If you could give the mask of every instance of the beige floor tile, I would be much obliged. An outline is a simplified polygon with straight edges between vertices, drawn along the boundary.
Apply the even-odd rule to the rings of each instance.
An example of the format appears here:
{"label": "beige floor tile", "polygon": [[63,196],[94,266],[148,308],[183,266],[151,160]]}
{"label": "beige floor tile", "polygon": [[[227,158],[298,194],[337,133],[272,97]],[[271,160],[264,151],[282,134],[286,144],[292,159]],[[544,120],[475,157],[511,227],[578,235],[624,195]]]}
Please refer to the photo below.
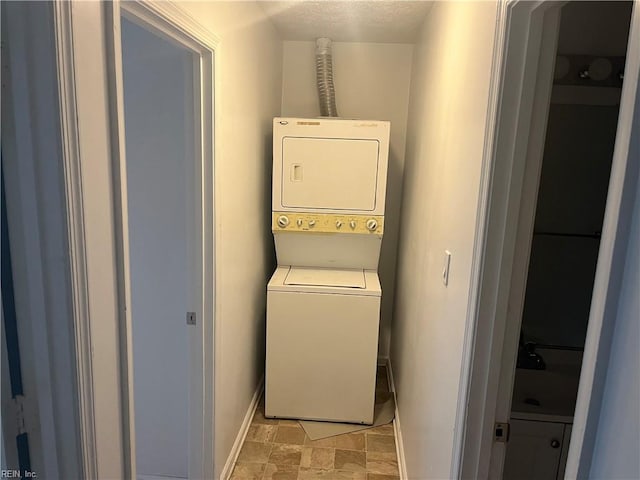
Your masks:
{"label": "beige floor tile", "polygon": [[298,480],[366,480],[366,472],[360,472],[341,470],[325,470],[301,467],[298,476]]}
{"label": "beige floor tile", "polygon": [[350,433],[341,435],[335,437],[335,447],[340,449],[351,450],[356,450],[363,451],[365,448],[365,433]]}
{"label": "beige floor tile", "polygon": [[305,434],[304,430],[299,426],[294,426],[278,425],[276,434],[272,441],[275,443],[283,444],[300,445],[304,445]]}
{"label": "beige floor tile", "polygon": [[366,433],[371,434],[385,435],[389,435],[391,436],[395,435],[393,423],[388,423],[390,424],[382,425],[378,426],[367,430]]}
{"label": "beige floor tile", "polygon": [[238,462],[235,467],[233,471],[231,476],[231,480],[262,480],[266,464],[260,463],[244,463]]}
{"label": "beige floor tile", "polygon": [[389,475],[373,473],[367,473],[367,477],[366,480],[399,480],[399,475]]}
{"label": "beige floor tile", "polygon": [[251,424],[247,433],[246,441],[252,441],[256,442],[267,443],[272,442],[274,437],[277,430],[277,425],[259,424]]}
{"label": "beige floor tile", "polygon": [[300,465],[301,467],[327,470],[334,469],[334,448],[310,447],[303,447]]}
{"label": "beige floor tile", "polygon": [[366,450],[369,452],[389,452],[395,454],[396,450],[395,443],[395,437],[387,435],[382,435],[367,433],[366,438]]}
{"label": "beige floor tile", "polygon": [[335,467],[337,470],[360,471],[366,471],[366,459],[365,452],[350,450],[335,449]]}
{"label": "beige floor tile", "polygon": [[[261,399],[230,480],[399,480],[398,464],[396,455],[393,423],[372,428],[364,431],[326,438],[313,441],[309,438],[296,420],[280,419],[269,419],[264,416],[264,399]],[[386,368],[379,367],[377,373],[376,401],[383,400],[389,396],[386,380]]]}
{"label": "beige floor tile", "polygon": [[398,465],[396,455],[395,453],[375,452],[366,452],[366,472],[389,475],[399,475]]}
{"label": "beige floor tile", "polygon": [[243,445],[238,458],[238,463],[267,463],[271,450],[271,444],[268,444],[256,442],[246,441]]}
{"label": "beige floor tile", "polygon": [[268,463],[279,465],[288,465],[299,466],[300,464],[302,449],[304,447],[297,445],[274,444],[268,459]]}
{"label": "beige floor tile", "polygon": [[307,436],[305,435],[304,445],[307,446],[331,448],[335,447],[336,443],[336,436],[316,440],[312,440]]}
{"label": "beige floor tile", "polygon": [[267,464],[264,473],[262,480],[297,480],[298,476],[299,466]]}
{"label": "beige floor tile", "polygon": [[313,447],[303,447],[301,456],[300,467],[309,468],[311,467],[311,452],[312,454]]}

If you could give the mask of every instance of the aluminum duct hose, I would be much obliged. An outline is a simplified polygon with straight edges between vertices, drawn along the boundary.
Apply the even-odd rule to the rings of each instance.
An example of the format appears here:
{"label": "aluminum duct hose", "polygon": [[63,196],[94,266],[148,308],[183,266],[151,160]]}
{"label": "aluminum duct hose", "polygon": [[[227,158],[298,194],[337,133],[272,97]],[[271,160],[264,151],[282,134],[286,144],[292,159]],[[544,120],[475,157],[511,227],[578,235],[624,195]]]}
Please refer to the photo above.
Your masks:
{"label": "aluminum duct hose", "polygon": [[335,90],[333,80],[331,45],[331,40],[327,38],[319,38],[316,42],[316,74],[321,116],[337,117],[338,115],[335,100]]}

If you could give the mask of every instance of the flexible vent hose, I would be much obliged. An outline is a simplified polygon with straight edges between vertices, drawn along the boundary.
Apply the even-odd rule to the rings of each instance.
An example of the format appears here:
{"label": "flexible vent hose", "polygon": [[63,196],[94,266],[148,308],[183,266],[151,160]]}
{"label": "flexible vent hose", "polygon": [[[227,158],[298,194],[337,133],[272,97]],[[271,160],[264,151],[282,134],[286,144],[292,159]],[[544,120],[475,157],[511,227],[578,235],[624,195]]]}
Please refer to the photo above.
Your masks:
{"label": "flexible vent hose", "polygon": [[319,38],[316,42],[316,70],[317,84],[321,116],[337,117],[338,115],[335,100],[335,90],[333,80],[331,44],[331,40],[327,38]]}

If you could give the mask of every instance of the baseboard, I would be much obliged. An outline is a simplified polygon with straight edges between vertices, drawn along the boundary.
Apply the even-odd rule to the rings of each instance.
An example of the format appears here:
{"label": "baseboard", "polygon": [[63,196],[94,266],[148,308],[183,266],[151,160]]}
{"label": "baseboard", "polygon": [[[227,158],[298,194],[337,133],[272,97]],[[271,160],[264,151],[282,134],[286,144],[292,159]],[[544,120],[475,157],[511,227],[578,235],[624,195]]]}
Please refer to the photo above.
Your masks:
{"label": "baseboard", "polygon": [[220,476],[220,480],[228,480],[232,473],[235,464],[247,434],[257,408],[260,400],[264,385],[264,375],[258,384],[255,392],[237,436],[227,460]]}
{"label": "baseboard", "polygon": [[402,432],[396,392],[392,368],[390,358],[386,358],[387,373],[390,391],[393,392],[395,404],[395,417],[393,423],[396,442],[396,455],[397,453],[400,480],[408,480],[404,450]]}

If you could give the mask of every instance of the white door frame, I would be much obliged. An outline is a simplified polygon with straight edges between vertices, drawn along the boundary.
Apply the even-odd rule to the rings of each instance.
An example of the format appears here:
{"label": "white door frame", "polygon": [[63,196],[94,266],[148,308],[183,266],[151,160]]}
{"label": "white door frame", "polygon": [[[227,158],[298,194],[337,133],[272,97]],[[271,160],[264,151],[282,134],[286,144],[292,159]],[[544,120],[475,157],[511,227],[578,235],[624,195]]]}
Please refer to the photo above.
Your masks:
{"label": "white door frame", "polygon": [[168,2],[54,2],[55,54],[59,88],[61,142],[65,176],[64,184],[67,215],[74,342],[76,353],[79,423],[83,478],[134,478],[135,472],[131,336],[128,261],[125,173],[123,109],[121,66],[119,22],[121,11],[149,28],[196,53],[200,60],[197,110],[200,114],[201,137],[195,146],[202,159],[200,174],[202,245],[202,273],[198,324],[199,360],[203,366],[199,392],[190,392],[192,400],[199,402],[198,414],[189,420],[198,438],[190,446],[190,475],[196,478],[213,478],[214,320],[215,269],[214,220],[214,143],[217,109],[213,99],[214,91],[219,92],[218,77],[214,75],[219,54],[217,38],[175,4]]}
{"label": "white door frame", "polygon": [[189,309],[196,312],[196,325],[189,327],[189,364],[201,366],[191,373],[189,380],[189,478],[213,478],[213,456],[206,452],[213,452],[214,306],[214,204],[214,77],[219,40],[173,4],[158,2],[113,2],[107,5],[107,67],[109,75],[115,204],[120,296],[122,373],[125,446],[125,468],[131,478],[135,478],[135,443],[133,355],[131,312],[131,306],[126,159],[121,34],[121,15],[195,55],[193,112],[198,116],[194,123],[196,137],[191,150],[198,162],[188,167],[195,180],[193,188],[195,194],[188,204],[192,204],[197,215],[190,219],[195,228],[188,235],[189,240],[195,241],[199,251],[189,252],[190,262],[188,268],[200,272],[200,279],[190,287]]}
{"label": "white door frame", "polygon": [[[492,119],[495,129],[488,128],[485,143],[484,172],[476,235],[474,281],[477,297],[470,300],[467,334],[465,341],[465,368],[459,402],[458,426],[461,431],[453,466],[462,478],[501,478],[505,447],[494,449],[493,430],[495,422],[508,422],[516,356],[512,345],[505,346],[519,326],[520,318],[513,313],[522,308],[523,272],[527,265],[526,258],[516,258],[514,250],[529,246],[526,236],[530,232],[541,161],[559,21],[559,9],[564,2],[526,2],[515,0],[504,3],[497,27],[493,74],[500,80],[493,90],[489,108],[498,111]],[[624,265],[620,261],[625,252],[624,228],[634,191],[637,166],[628,156],[640,64],[640,7],[635,0],[613,162],[579,390],[566,474],[566,478],[588,475],[610,345],[618,288]],[[512,280],[518,288],[512,292]]]}

